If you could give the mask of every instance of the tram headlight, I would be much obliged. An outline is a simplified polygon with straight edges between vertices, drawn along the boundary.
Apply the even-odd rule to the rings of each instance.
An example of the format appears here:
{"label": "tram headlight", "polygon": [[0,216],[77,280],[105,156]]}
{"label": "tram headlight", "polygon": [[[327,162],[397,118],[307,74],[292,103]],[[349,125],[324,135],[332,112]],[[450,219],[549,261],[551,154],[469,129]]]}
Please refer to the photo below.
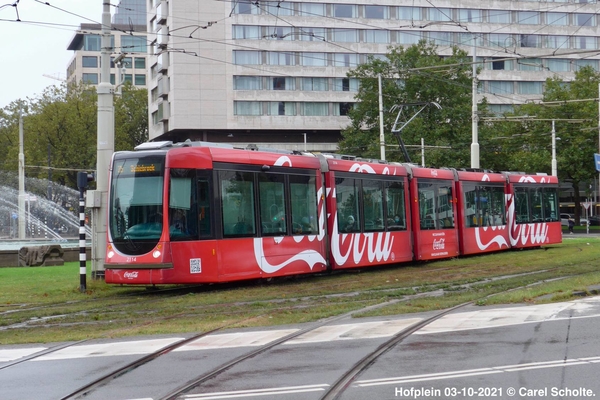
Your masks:
{"label": "tram headlight", "polygon": [[153,253],[153,257],[155,258],[159,258],[161,256],[161,252],[159,250],[155,250]]}

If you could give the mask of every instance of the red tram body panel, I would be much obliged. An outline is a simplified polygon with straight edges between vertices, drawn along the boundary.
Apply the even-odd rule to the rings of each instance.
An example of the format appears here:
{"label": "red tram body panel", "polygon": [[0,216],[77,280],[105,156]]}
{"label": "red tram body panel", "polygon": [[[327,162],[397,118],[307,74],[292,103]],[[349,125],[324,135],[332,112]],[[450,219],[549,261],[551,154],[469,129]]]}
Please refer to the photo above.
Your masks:
{"label": "red tram body panel", "polygon": [[513,173],[505,172],[508,180],[507,205],[510,245],[514,248],[538,247],[545,244],[558,243],[562,242],[562,230],[560,222],[560,214],[558,206],[558,181],[557,177],[545,175],[529,175],[521,173]]}
{"label": "red tram body panel", "polygon": [[410,193],[410,213],[412,217],[412,227],[414,238],[414,246],[415,260],[424,261],[459,256],[459,243],[458,228],[455,222],[456,210],[456,198],[454,184],[454,175],[452,171],[447,169],[438,169],[414,167],[411,170]]}
{"label": "red tram body panel", "polygon": [[557,243],[562,241],[558,204],[558,180],[549,176],[426,168],[405,164],[366,160],[345,156],[249,149],[235,149],[230,146],[200,142],[157,142],[140,145],[135,151],[115,153],[111,162],[105,278],[107,283],[139,285],[213,283],[275,277],[439,259]]}
{"label": "red tram body panel", "polygon": [[[408,198],[407,168],[399,164],[384,164],[355,160],[347,160],[336,158],[327,158],[325,171],[326,205],[328,216],[327,224],[330,241],[330,251],[329,260],[332,269],[353,268],[411,261],[413,257],[410,227],[410,215],[405,211]],[[389,206],[384,210],[383,196],[387,196]]]}
{"label": "red tram body panel", "polygon": [[460,232],[460,254],[465,255],[492,252],[510,249],[509,232],[507,224],[506,202],[505,198],[507,190],[507,178],[503,174],[487,172],[456,171],[457,176],[456,185],[456,190],[458,194],[458,225]]}

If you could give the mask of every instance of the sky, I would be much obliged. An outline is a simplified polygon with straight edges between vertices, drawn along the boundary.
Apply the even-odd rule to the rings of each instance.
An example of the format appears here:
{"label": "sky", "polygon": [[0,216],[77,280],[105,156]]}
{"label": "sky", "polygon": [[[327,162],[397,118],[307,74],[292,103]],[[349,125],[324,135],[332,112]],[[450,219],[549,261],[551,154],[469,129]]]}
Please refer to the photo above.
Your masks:
{"label": "sky", "polygon": [[[7,0],[0,0],[0,60],[0,108],[4,108],[13,101],[26,97],[35,98],[42,94],[46,87],[62,83],[60,81],[43,76],[48,75],[65,80],[67,67],[74,53],[66,49],[81,23],[100,23],[102,18],[103,0]],[[110,4],[118,4],[118,0],[113,0]],[[21,22],[17,22],[17,11]],[[112,6],[111,15],[116,11]],[[17,7],[12,6],[16,1]]]}

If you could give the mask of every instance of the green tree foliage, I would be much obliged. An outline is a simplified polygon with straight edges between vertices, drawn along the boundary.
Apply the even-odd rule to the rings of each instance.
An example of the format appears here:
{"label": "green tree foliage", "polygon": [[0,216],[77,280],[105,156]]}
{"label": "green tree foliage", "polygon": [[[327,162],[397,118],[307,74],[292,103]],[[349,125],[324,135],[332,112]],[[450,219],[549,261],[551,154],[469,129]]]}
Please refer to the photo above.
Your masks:
{"label": "green tree foliage", "polygon": [[[384,108],[384,127],[386,147],[386,159],[404,161],[400,150],[388,145],[397,145],[397,141],[391,132],[399,110],[392,108],[396,105],[436,102],[442,107],[441,111],[434,106],[428,106],[402,130],[401,135],[405,144],[411,146],[420,145],[423,137],[426,146],[450,146],[452,149],[427,149],[426,154],[426,165],[454,167],[470,167],[472,87],[472,71],[471,60],[463,50],[453,47],[452,56],[443,58],[438,55],[436,45],[423,41],[409,47],[390,47],[385,60],[370,58],[368,62],[351,71],[348,76],[360,79],[360,87],[356,97],[356,106],[348,113],[352,124],[342,131],[341,152],[371,158],[380,158],[379,134],[378,73],[382,75],[382,88]],[[416,113],[424,105],[404,106],[400,120],[406,121]],[[420,161],[420,149],[408,147],[412,162]],[[486,104],[482,103],[480,109],[485,110]]]}
{"label": "green tree foliage", "polygon": [[495,159],[497,169],[517,169],[528,172],[538,172],[551,173],[552,145],[551,136],[552,120],[555,120],[556,143],[557,170],[559,181],[572,183],[577,213],[580,204],[579,191],[580,184],[594,181],[598,176],[594,162],[594,153],[598,152],[598,84],[600,80],[600,74],[588,66],[581,69],[575,73],[575,79],[568,83],[557,77],[547,80],[543,97],[544,104],[526,104],[518,107],[507,118],[517,122],[497,122],[493,124],[496,139],[489,140],[485,145],[487,149],[498,155]]}
{"label": "green tree foliage", "polygon": [[[76,85],[49,86],[38,98],[15,101],[0,111],[0,156],[3,161],[0,169],[17,172],[19,147],[18,124],[20,109],[23,113],[24,137],[24,149],[26,169],[26,176],[46,179],[51,177],[51,181],[77,189],[77,170],[93,171],[96,167],[97,139],[97,95],[94,88],[80,84]],[[122,96],[115,96],[115,150],[131,150],[137,145],[148,140],[147,90],[125,85]]]}

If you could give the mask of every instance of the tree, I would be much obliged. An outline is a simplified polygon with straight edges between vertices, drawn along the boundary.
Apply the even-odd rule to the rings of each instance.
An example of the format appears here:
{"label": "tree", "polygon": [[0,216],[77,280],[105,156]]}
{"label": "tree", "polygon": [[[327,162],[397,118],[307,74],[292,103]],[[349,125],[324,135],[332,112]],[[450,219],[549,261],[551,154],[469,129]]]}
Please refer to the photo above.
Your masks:
{"label": "tree", "polygon": [[[572,184],[575,204],[576,221],[579,221],[580,198],[579,188],[582,183],[592,182],[598,177],[594,164],[594,154],[598,148],[598,107],[597,103],[600,74],[590,67],[586,66],[577,71],[573,81],[565,82],[558,77],[547,80],[542,102],[556,102],[548,105],[538,104],[527,104],[517,107],[511,117],[530,117],[530,120],[525,119],[518,123],[494,123],[495,135],[507,139],[499,140],[492,140],[486,144],[502,155],[496,159],[503,162],[501,167],[518,166],[519,170],[551,173],[551,132],[552,120],[555,120],[556,136],[561,137],[557,142],[557,154],[558,177],[560,181],[567,181]],[[574,101],[587,99],[590,101]]]}
{"label": "tree", "polygon": [[[442,110],[432,107],[425,108],[402,132],[402,138],[407,145],[419,145],[423,137],[426,145],[437,146],[450,146],[452,150],[427,150],[426,164],[450,167],[465,167],[470,165],[472,66],[466,52],[453,46],[451,57],[440,57],[434,44],[423,41],[419,43],[408,47],[391,47],[385,59],[370,58],[368,62],[349,72],[348,76],[360,79],[360,87],[356,97],[356,106],[348,113],[352,124],[342,131],[343,138],[340,144],[340,150],[345,153],[371,158],[379,158],[378,74],[382,75],[382,89],[384,101],[384,128],[386,144],[397,143],[391,132],[397,113],[390,110],[394,105],[420,103],[417,107],[405,107],[404,111],[411,117],[425,103],[435,102],[442,106]],[[404,160],[399,151],[391,151],[387,148],[385,157],[390,160]],[[419,150],[409,150],[412,159],[417,159]],[[485,111],[486,107],[485,102],[479,106]]]}
{"label": "tree", "polygon": [[[27,177],[49,178],[48,167],[51,167],[51,181],[77,189],[77,169],[90,170],[96,169],[97,137],[97,95],[94,88],[83,84],[74,85],[50,86],[38,98],[16,101],[1,110],[0,139],[0,154],[4,160],[3,168],[16,171],[19,150],[18,127],[18,111],[22,108],[24,116],[24,151],[27,168],[26,173]],[[131,150],[137,145],[148,140],[147,90],[127,85],[123,88],[123,96],[115,98],[115,150]],[[41,196],[46,193],[36,193]]]}

